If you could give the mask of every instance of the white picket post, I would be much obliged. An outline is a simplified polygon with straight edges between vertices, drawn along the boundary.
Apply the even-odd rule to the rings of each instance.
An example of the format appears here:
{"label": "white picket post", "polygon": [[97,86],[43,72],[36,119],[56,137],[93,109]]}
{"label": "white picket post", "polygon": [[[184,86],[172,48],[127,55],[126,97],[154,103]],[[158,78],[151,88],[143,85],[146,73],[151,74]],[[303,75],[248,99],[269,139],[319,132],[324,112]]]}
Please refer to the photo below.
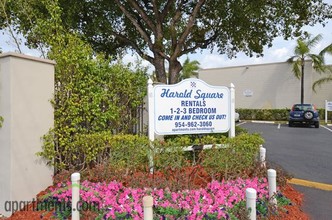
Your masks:
{"label": "white picket post", "polygon": [[79,220],[80,218],[80,214],[78,209],[79,205],[80,195],[80,173],[74,173],[71,175],[72,189],[72,220]]}
{"label": "white picket post", "polygon": [[257,193],[255,189],[251,188],[247,188],[246,191],[246,207],[249,211],[250,212],[249,217],[250,220],[256,220],[256,203]]}
{"label": "white picket post", "polygon": [[231,138],[235,137],[235,87],[233,83],[231,83],[230,86],[230,97],[231,95],[230,100],[231,98],[230,111],[231,111],[230,114],[230,124],[229,137]]}
{"label": "white picket post", "polygon": [[277,205],[277,201],[275,197],[276,191],[277,193],[276,188],[276,177],[277,175],[275,170],[274,169],[270,169],[266,172],[268,172],[268,176],[269,192],[269,197],[271,204],[276,205]]}
{"label": "white picket post", "polygon": [[151,196],[144,196],[143,199],[143,210],[144,220],[153,220],[153,197]]}
{"label": "white picket post", "polygon": [[264,148],[261,144],[260,147],[260,162],[262,167],[266,167],[266,148]]}

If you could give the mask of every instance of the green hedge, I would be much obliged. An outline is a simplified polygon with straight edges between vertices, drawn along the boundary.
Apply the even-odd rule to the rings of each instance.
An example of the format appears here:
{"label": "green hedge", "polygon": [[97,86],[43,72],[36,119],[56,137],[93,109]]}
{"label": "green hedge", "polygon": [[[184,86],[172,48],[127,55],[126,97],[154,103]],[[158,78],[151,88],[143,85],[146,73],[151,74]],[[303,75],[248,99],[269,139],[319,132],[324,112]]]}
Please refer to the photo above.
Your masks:
{"label": "green hedge", "polygon": [[[130,135],[113,135],[109,132],[101,132],[92,134],[76,135],[73,142],[66,146],[66,151],[60,151],[55,148],[45,148],[38,154],[46,159],[60,170],[81,170],[88,169],[100,164],[107,164],[119,170],[124,170],[128,173],[138,171],[147,171],[149,168],[149,157],[151,154],[151,146],[154,145],[153,155],[155,170],[174,170],[186,167],[192,164],[192,154],[187,152],[183,151],[183,147],[189,146],[195,144],[188,136],[182,136],[164,141],[158,140],[154,141],[152,145],[146,136]],[[213,174],[214,172],[233,173],[242,170],[250,165],[254,162],[253,158],[257,153],[258,147],[263,141],[259,135],[243,133],[234,138],[230,138],[223,136],[203,136],[200,140],[196,140],[196,144],[214,144],[221,143],[230,147],[226,150],[222,149],[210,150],[215,153],[211,153],[208,149],[202,156],[200,160],[204,167],[214,166],[209,169]],[[60,162],[54,163],[54,158],[63,158]],[[226,168],[221,166],[226,163]],[[241,164],[236,163],[241,160]]]}
{"label": "green hedge", "polygon": [[[277,121],[287,121],[288,119],[290,109],[287,108],[283,109],[243,109],[239,108],[241,109],[236,109],[236,112],[238,112],[241,120],[258,120]],[[320,119],[323,120],[325,119],[325,109],[318,109]],[[332,112],[328,112],[328,119],[332,121]]]}

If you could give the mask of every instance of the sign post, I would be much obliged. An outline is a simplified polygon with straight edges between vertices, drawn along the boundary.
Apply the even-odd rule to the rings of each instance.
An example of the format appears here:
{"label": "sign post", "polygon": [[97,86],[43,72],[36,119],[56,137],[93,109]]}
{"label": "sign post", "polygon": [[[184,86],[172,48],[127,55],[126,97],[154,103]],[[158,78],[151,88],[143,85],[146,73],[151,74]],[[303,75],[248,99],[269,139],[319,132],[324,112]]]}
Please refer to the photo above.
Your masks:
{"label": "sign post", "polygon": [[230,88],[223,86],[212,86],[199,79],[190,78],[173,85],[158,85],[154,86],[151,79],[148,80],[148,100],[149,122],[148,132],[151,143],[151,152],[149,158],[150,173],[153,172],[153,142],[155,138],[155,133],[159,135],[191,134],[214,133],[224,133],[229,132],[229,137],[235,137],[235,87],[231,83]]}
{"label": "sign post", "polygon": [[149,157],[149,168],[151,173],[153,173],[153,168],[154,164],[153,159],[153,142],[155,138],[154,119],[154,99],[153,82],[150,78],[148,81],[148,110],[149,120],[148,124],[149,124],[148,130],[148,134],[150,142],[150,148],[151,146]]}
{"label": "sign post", "polygon": [[329,101],[325,100],[325,123],[327,123],[328,113],[328,111],[332,111],[332,101]]}
{"label": "sign post", "polygon": [[230,86],[231,104],[230,102],[231,109],[230,114],[230,121],[231,125],[229,133],[229,137],[233,138],[234,136],[235,138],[235,87],[233,83],[231,83]]}

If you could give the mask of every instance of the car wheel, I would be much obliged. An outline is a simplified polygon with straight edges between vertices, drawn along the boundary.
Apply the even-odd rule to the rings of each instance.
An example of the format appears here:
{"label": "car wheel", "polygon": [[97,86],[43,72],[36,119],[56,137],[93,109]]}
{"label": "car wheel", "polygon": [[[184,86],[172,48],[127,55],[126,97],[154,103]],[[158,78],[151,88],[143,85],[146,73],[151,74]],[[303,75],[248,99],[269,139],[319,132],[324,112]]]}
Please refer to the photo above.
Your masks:
{"label": "car wheel", "polygon": [[293,124],[290,120],[288,124],[289,127],[293,127]]}
{"label": "car wheel", "polygon": [[310,120],[314,117],[314,113],[311,111],[308,111],[304,112],[304,118],[308,120]]}
{"label": "car wheel", "polygon": [[319,128],[319,122],[316,122],[315,124],[315,128]]}

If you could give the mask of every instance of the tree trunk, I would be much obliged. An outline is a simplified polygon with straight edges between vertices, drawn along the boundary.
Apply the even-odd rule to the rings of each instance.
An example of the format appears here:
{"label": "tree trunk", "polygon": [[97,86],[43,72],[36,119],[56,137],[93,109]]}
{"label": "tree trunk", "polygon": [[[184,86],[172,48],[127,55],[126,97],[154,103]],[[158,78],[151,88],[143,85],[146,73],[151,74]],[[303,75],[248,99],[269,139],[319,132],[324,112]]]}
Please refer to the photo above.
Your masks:
{"label": "tree trunk", "polygon": [[153,64],[155,68],[156,77],[158,81],[159,82],[167,84],[167,80],[165,68],[165,59],[161,56],[156,53],[154,55]]}
{"label": "tree trunk", "polygon": [[301,67],[301,104],[305,103],[304,102],[304,64],[305,66],[304,60],[302,60]]}
{"label": "tree trunk", "polygon": [[177,60],[171,60],[169,63],[169,77],[168,84],[174,84],[178,82],[179,78],[179,74],[182,69],[182,67],[181,63]]}

